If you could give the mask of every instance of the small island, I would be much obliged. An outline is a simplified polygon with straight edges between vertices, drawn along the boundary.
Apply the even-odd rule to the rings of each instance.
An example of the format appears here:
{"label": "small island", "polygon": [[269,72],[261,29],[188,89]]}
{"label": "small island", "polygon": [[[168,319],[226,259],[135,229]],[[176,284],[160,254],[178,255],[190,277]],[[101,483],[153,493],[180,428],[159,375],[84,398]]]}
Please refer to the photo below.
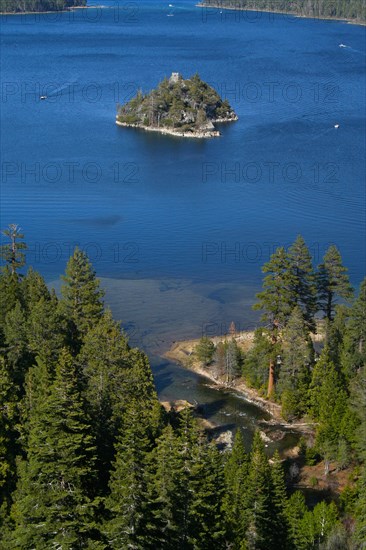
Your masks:
{"label": "small island", "polygon": [[173,73],[169,79],[165,78],[156,89],[145,95],[141,91],[131,100],[123,106],[119,106],[116,118],[116,123],[121,126],[140,128],[147,130],[184,137],[204,138],[220,136],[220,132],[215,128],[214,123],[223,123],[239,120],[227,100],[222,100],[217,92],[200,78],[198,74],[188,79],[184,79],[179,73]]}

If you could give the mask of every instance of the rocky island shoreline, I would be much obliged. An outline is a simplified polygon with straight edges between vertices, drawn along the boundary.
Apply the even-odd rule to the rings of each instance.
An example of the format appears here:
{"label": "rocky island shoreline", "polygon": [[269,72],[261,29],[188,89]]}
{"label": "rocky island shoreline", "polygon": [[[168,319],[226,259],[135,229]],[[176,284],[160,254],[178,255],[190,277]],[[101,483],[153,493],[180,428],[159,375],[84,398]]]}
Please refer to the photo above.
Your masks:
{"label": "rocky island shoreline", "polygon": [[131,100],[123,106],[119,106],[116,118],[116,124],[123,127],[130,127],[163,134],[187,138],[205,138],[220,137],[220,132],[215,128],[215,123],[226,123],[238,120],[238,117],[229,104],[227,100],[222,100],[215,90],[201,79],[198,74],[188,79],[184,79],[179,73],[172,73],[171,77],[162,81],[156,89],[147,94],[140,92]]}

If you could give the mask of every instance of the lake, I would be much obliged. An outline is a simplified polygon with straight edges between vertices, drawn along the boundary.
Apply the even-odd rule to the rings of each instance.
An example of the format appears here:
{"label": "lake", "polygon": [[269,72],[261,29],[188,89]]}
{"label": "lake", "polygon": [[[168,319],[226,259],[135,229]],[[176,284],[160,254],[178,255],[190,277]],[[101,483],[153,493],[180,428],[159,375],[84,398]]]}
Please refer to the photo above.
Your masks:
{"label": "lake", "polygon": [[[250,309],[262,281],[261,267],[278,245],[289,246],[299,233],[305,237],[317,264],[331,242],[339,247],[353,284],[357,286],[365,275],[365,28],[341,22],[302,19],[287,15],[198,9],[193,1],[163,2],[119,2],[103,0],[104,7],[66,13],[1,17],[2,122],[1,126],[2,180],[1,227],[16,222],[23,228],[29,248],[28,261],[54,286],[75,244],[87,251],[107,291],[107,302],[129,332],[132,344],[142,346],[150,355],[160,396],[165,399],[188,398],[207,404],[211,419],[222,422],[225,415],[252,434],[253,420],[264,415],[238,398],[209,389],[201,378],[161,360],[160,354],[175,340],[225,332],[232,320],[239,329],[254,328],[259,318]],[[147,92],[174,71],[188,77],[197,73],[230,101],[240,120],[220,127],[222,137],[209,140],[187,140],[115,126],[116,105],[130,99],[140,88]]]}

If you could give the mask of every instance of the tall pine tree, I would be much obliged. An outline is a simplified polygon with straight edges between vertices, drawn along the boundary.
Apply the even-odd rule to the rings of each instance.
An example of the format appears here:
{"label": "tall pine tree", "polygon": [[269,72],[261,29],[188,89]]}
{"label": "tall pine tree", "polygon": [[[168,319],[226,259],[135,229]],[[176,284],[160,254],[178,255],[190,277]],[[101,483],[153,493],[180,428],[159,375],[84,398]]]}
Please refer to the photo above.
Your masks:
{"label": "tall pine tree", "polygon": [[116,445],[116,453],[109,485],[110,493],[106,500],[106,506],[108,514],[108,520],[105,525],[104,530],[110,548],[118,550],[122,548],[141,549],[145,528],[145,520],[144,513],[146,506],[146,496],[147,492],[145,475],[148,453],[151,449],[151,442],[149,438],[149,427],[146,421],[146,414],[144,408],[144,404],[136,399],[132,399],[122,418],[122,423]]}
{"label": "tall pine tree", "polygon": [[103,304],[102,300],[104,293],[100,288],[99,282],[86,254],[77,248],[76,248],[67,265],[65,276],[62,277],[64,284],[61,289],[63,298],[62,303],[66,318],[71,324],[71,335],[73,344],[78,348],[81,341],[92,326],[99,320],[102,315],[103,309]]}
{"label": "tall pine tree", "polygon": [[312,263],[312,257],[303,237],[299,235],[288,251],[294,282],[293,290],[296,303],[301,310],[308,328],[314,332],[315,326],[314,316],[317,309],[316,290],[316,284],[315,275]]}
{"label": "tall pine tree", "polygon": [[248,511],[244,505],[248,479],[249,465],[249,457],[245,450],[243,438],[240,428],[236,433],[233,448],[226,458],[225,467],[225,492],[223,500],[223,509],[225,520],[228,541],[232,544],[234,550],[240,550],[242,541],[245,538],[248,525]]}
{"label": "tall pine tree", "polygon": [[296,305],[290,317],[287,325],[283,332],[282,341],[282,356],[278,382],[276,388],[277,394],[281,397],[282,411],[286,418],[293,416],[300,416],[306,412],[308,404],[308,389],[310,382],[310,370],[314,355],[312,343],[300,308]]}
{"label": "tall pine tree", "polygon": [[339,251],[335,245],[331,245],[323,257],[323,262],[319,265],[317,275],[319,308],[324,311],[325,317],[330,321],[334,319],[335,306],[339,297],[349,301],[353,295],[353,290],[347,274],[347,268],[343,266],[342,259]]}

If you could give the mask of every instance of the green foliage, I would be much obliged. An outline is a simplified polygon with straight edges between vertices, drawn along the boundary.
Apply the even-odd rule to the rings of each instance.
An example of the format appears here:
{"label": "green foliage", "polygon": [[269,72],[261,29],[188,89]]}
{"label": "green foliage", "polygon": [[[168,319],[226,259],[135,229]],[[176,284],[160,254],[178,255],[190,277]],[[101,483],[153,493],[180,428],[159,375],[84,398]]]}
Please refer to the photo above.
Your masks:
{"label": "green foliage", "polygon": [[277,350],[279,353],[279,348],[272,345],[267,331],[262,329],[257,329],[255,333],[253,346],[246,355],[243,366],[243,376],[248,383],[254,387],[260,388],[266,385],[268,380],[268,367],[270,359],[273,355],[277,355]]}
{"label": "green foliage", "polygon": [[107,311],[89,331],[85,336],[78,360],[83,375],[84,385],[84,394],[87,404],[98,449],[98,466],[102,485],[106,483],[113,453],[115,435],[119,426],[118,422],[126,404],[126,400],[123,396],[123,386],[126,382],[126,374],[129,366],[128,359],[129,350],[126,338],[122,333],[119,324],[113,320],[110,311]]}
{"label": "green foliage", "polygon": [[[93,507],[93,488],[95,481],[95,446],[87,420],[80,392],[80,385],[74,361],[66,349],[61,355],[57,365],[54,380],[46,391],[46,381],[40,385],[41,393],[37,394],[37,385],[33,390],[36,395],[29,418],[29,432],[26,447],[27,461],[19,461],[19,480],[12,515],[15,526],[12,536],[13,547],[27,548],[31,545],[41,548],[50,547],[73,547],[85,545],[94,538]],[[33,381],[37,384],[37,376]]]}
{"label": "green foliage", "polygon": [[282,411],[285,418],[297,417],[302,415],[307,411],[308,405],[308,390],[310,382],[310,368],[313,361],[314,351],[312,345],[300,307],[296,305],[283,332],[282,340],[281,366],[275,393],[281,397]]}
{"label": "green foliage", "polygon": [[37,304],[42,298],[45,300],[50,300],[51,294],[43,278],[39,273],[35,271],[30,267],[22,280],[21,285],[22,297],[26,309],[30,312],[36,303]]}
{"label": "green foliage", "polygon": [[65,316],[70,323],[72,341],[77,342],[80,338],[84,337],[93,324],[99,320],[103,311],[103,304],[102,299],[104,292],[100,289],[99,282],[91,265],[85,253],[76,248],[67,265],[65,276],[62,277],[64,284],[61,289],[63,298],[62,302],[62,306]]}
{"label": "green foliage", "polygon": [[314,315],[317,309],[316,298],[316,286],[315,275],[312,263],[312,257],[303,237],[299,235],[288,251],[288,254],[294,279],[294,285],[293,290],[297,307],[301,310],[308,329],[315,331]]}
{"label": "green foliage", "polygon": [[245,505],[248,510],[248,514],[247,533],[246,537],[248,546],[260,550],[270,549],[275,547],[275,542],[277,537],[274,531],[273,519],[272,494],[272,483],[271,470],[266,456],[264,450],[264,446],[259,433],[260,432],[256,432],[253,442],[250,458],[250,464],[248,476],[248,486],[245,497]]}
{"label": "green foliage", "polygon": [[[68,265],[61,302],[48,289],[40,275],[31,270],[21,279],[6,265],[0,277],[6,310],[1,323],[2,353],[0,363],[0,546],[7,548],[31,548],[156,549],[217,550],[342,548],[348,535],[338,520],[336,507],[320,502],[311,512],[298,492],[288,499],[279,454],[269,461],[259,434],[255,435],[250,455],[245,452],[242,435],[238,430],[232,451],[220,452],[214,442],[209,443],[188,408],[175,416],[164,414],[158,400],[148,359],[140,350],[130,348],[121,328],[109,311],[104,312],[98,280],[86,256],[77,249]],[[261,388],[267,382],[269,360],[281,355],[276,367],[277,394],[288,417],[311,412],[316,422],[316,447],[303,449],[307,464],[322,456],[326,468],[333,459],[340,470],[358,458],[361,464],[365,459],[366,391],[364,356],[364,282],[359,296],[350,309],[342,307],[328,324],[325,347],[319,360],[314,363],[305,299],[297,300],[293,285],[299,284],[293,255],[281,252],[275,258],[287,261],[289,275],[282,272],[283,281],[290,281],[291,298],[285,307],[268,294],[285,322],[282,327],[256,330],[253,348],[243,357],[234,339],[218,345],[212,358],[213,344],[207,339],[200,342],[205,360],[212,360],[211,367],[230,382],[236,377],[241,366],[247,380]],[[356,520],[354,544],[361,548],[365,541],[364,509],[365,505],[364,476],[355,490],[341,498],[342,510]],[[196,93],[200,93],[199,77],[193,77]],[[304,252],[303,242],[299,238],[296,245]],[[307,254],[296,254],[306,259],[305,264],[309,267]],[[287,312],[290,302],[295,306]]]}
{"label": "green foliage", "polygon": [[104,529],[109,545],[112,549],[129,548],[140,548],[144,530],[144,510],[146,495],[145,471],[147,456],[150,446],[147,429],[146,417],[145,412],[138,401],[134,398],[130,403],[123,416],[121,429],[117,439],[116,448],[116,454],[109,485],[110,493],[105,502],[109,517]]}
{"label": "green foliage", "polygon": [[319,265],[317,277],[318,281],[319,305],[320,309],[324,311],[326,317],[330,322],[334,317],[334,312],[337,296],[347,300],[351,299],[353,295],[353,290],[350,284],[347,273],[348,269],[343,266],[341,256],[336,246],[333,245],[329,247],[323,259],[323,263]]}
{"label": "green foliage", "polygon": [[363,0],[219,0],[205,0],[205,5],[222,7],[224,6],[245,9],[251,9],[278,12],[286,12],[312,18],[345,18],[354,19],[358,21],[365,21],[365,5]]}
{"label": "green foliage", "polygon": [[303,548],[302,543],[302,521],[306,512],[307,512],[307,508],[304,495],[299,491],[297,491],[291,495],[286,504],[286,515],[289,526],[288,536],[294,548]]}
{"label": "green foliage", "polygon": [[66,8],[75,7],[86,6],[86,0],[0,0],[0,12],[7,13],[37,12],[52,11],[59,11]]}
{"label": "green foliage", "polygon": [[14,308],[16,303],[22,301],[22,289],[17,274],[12,272],[8,265],[1,270],[0,277],[0,318],[1,328],[0,339],[3,340],[3,329],[6,316]]}
{"label": "green foliage", "polygon": [[282,465],[278,451],[276,451],[273,457],[273,462],[271,468],[272,492],[272,508],[271,512],[273,517],[273,522],[274,540],[280,542],[281,540],[282,547],[284,550],[289,547],[289,524],[286,511],[287,503],[287,496],[283,470]]}
{"label": "green foliage", "polygon": [[14,308],[7,314],[3,328],[5,344],[6,344],[6,357],[8,362],[12,369],[14,382],[18,384],[19,388],[22,385],[27,368],[32,360],[32,356],[29,352],[28,345],[28,335],[26,317],[26,313],[20,303],[21,302],[16,302]]}
{"label": "green foliage", "polygon": [[263,291],[256,296],[260,300],[253,308],[264,310],[263,320],[271,323],[285,325],[296,305],[301,312],[307,328],[311,330],[315,330],[314,316],[317,310],[317,297],[316,278],[313,267],[311,254],[302,236],[299,235],[287,252],[282,246],[276,250],[267,263],[263,266],[262,270],[266,275],[263,281]]}
{"label": "green foliage", "polygon": [[203,336],[199,342],[196,346],[194,351],[199,361],[205,364],[207,367],[212,361],[215,350],[215,346],[213,342],[207,337]]}
{"label": "green foliage", "polygon": [[365,512],[366,508],[366,468],[364,464],[363,470],[358,486],[359,494],[358,499],[355,506],[356,510],[356,524],[355,535],[354,537],[357,544],[357,548],[363,549],[366,545],[366,516]]}
{"label": "green foliage", "polygon": [[337,509],[333,502],[329,506],[323,501],[317,504],[312,511],[307,509],[304,496],[297,490],[290,498],[287,505],[287,516],[290,526],[290,539],[293,545],[296,550],[306,550],[320,548],[320,545],[326,541],[328,536],[334,531],[335,527],[339,526]]}
{"label": "green foliage", "polygon": [[[4,523],[5,519],[8,514],[11,501],[10,495],[14,489],[16,469],[15,466],[16,455],[19,451],[19,447],[17,443],[18,434],[16,428],[18,420],[18,411],[17,407],[18,397],[8,366],[3,358],[0,358],[0,526]],[[0,545],[2,539],[0,533]]]}
{"label": "green foliage", "polygon": [[248,520],[248,513],[244,503],[247,486],[247,480],[249,468],[249,457],[245,451],[242,433],[239,429],[236,433],[232,450],[227,457],[225,464],[225,492],[223,502],[223,510],[226,521],[226,530],[230,541],[235,549],[239,549],[242,541],[246,536],[246,532]]}
{"label": "green foliage", "polygon": [[296,304],[296,298],[292,289],[296,284],[296,280],[288,254],[283,247],[279,247],[275,252],[267,263],[261,269],[266,275],[263,281],[263,291],[257,294],[258,302],[253,309],[265,310],[262,319],[265,321],[275,325],[280,324],[285,324],[287,321]]}
{"label": "green foliage", "polygon": [[351,393],[350,398],[350,405],[357,419],[355,429],[356,440],[355,441],[355,445],[357,453],[360,459],[364,461],[366,460],[366,365],[361,368],[352,381],[350,388]]}
{"label": "green foliage", "polygon": [[366,364],[366,277],[360,285],[359,295],[350,308],[347,329],[344,334],[342,354],[342,368],[345,376],[349,379],[353,377],[362,366]]}
{"label": "green foliage", "polygon": [[207,84],[197,74],[188,79],[184,79],[179,75],[178,79],[164,79],[156,89],[145,95],[140,92],[126,104],[118,107],[117,120],[122,123],[142,126],[164,128],[175,128],[182,132],[192,132],[202,129],[209,122],[220,118],[234,120],[235,114],[227,101],[223,101],[214,89]]}
{"label": "green foliage", "polygon": [[31,352],[50,364],[55,364],[59,357],[61,350],[66,344],[67,327],[66,322],[61,313],[56,297],[46,298],[41,297],[39,301],[34,304],[28,316],[27,323],[28,343],[28,347]]}

